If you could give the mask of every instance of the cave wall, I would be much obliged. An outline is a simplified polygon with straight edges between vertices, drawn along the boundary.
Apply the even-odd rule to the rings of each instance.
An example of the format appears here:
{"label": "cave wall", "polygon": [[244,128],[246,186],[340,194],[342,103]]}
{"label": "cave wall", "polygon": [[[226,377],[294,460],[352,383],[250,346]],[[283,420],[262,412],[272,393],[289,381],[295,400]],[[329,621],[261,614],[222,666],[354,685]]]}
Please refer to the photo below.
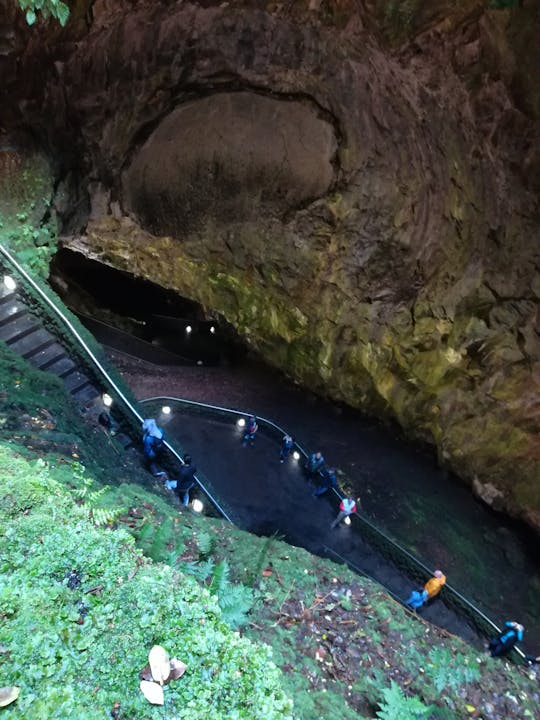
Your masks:
{"label": "cave wall", "polygon": [[[23,121],[55,156],[58,169],[57,213],[65,219],[63,244],[88,256],[159,283],[222,313],[268,360],[299,381],[332,398],[399,421],[410,435],[436,444],[441,459],[469,481],[481,498],[540,529],[540,350],[539,131],[536,100],[525,79],[527,66],[519,40],[538,19],[538,3],[525,2],[513,11],[487,11],[479,0],[425,4],[410,2],[237,3],[97,2],[78,7],[72,30],[54,31],[50,44],[12,42],[0,63],[12,62],[4,89],[8,130]],[[90,212],[72,212],[86,195]],[[29,32],[18,24],[15,39]]]}

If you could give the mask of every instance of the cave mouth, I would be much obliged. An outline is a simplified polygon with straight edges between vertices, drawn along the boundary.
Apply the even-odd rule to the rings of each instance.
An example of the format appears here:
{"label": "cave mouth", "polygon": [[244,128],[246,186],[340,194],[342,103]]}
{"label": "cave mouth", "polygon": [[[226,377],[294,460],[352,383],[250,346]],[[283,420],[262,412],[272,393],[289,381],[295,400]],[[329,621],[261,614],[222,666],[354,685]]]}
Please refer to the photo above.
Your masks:
{"label": "cave mouth", "polygon": [[133,338],[133,348],[137,339],[156,348],[156,362],[167,357],[158,350],[164,350],[171,354],[171,364],[176,356],[181,361],[208,364],[219,364],[225,362],[239,362],[248,353],[248,347],[231,325],[217,313],[205,309],[198,303],[152,282],[86,257],[82,254],[65,248],[59,248],[50,265],[49,283],[65,304],[101,343],[115,349],[129,352],[129,337]]}

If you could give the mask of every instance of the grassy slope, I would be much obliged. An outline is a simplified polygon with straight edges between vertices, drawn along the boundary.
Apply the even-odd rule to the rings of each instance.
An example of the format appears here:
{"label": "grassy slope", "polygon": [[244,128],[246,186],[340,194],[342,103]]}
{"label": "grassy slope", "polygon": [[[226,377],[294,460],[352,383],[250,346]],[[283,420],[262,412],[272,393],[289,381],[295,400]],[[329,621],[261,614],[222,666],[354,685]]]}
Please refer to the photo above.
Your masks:
{"label": "grassy slope", "polygon": [[[166,693],[179,718],[187,705],[190,717],[204,717],[210,706],[213,718],[234,717],[234,708],[247,703],[247,695],[257,698],[263,714],[252,704],[240,718],[287,717],[288,710],[278,685],[295,701],[295,716],[307,719],[373,717],[378,708],[394,709],[400,720],[418,717],[484,717],[480,710],[487,700],[501,713],[495,717],[534,717],[533,686],[524,672],[476,654],[460,641],[420,622],[386,596],[380,588],[340,567],[280,542],[253,537],[224,523],[177,510],[162,491],[149,488],[147,475],[96,428],[86,424],[56,379],[31,369],[5,349],[0,350],[0,473],[3,479],[0,545],[1,685],[21,685],[21,697],[5,717],[106,717],[117,702],[117,718],[163,716],[138,696],[138,673],[153,642],[159,642],[186,661],[191,671]],[[97,507],[122,508],[113,532],[93,527],[88,520],[89,510],[100,520]],[[279,680],[265,652],[244,644],[246,639],[269,644],[284,675]],[[103,484],[113,478],[121,482],[104,494],[91,495],[86,475]],[[250,603],[252,608],[239,639],[222,622],[240,623]],[[81,588],[73,591],[65,585],[71,569],[81,575]],[[129,536],[133,536],[153,563],[139,557]],[[404,691],[385,698],[392,680]],[[203,586],[218,592],[222,613]],[[105,586],[95,594],[86,592],[95,585]],[[421,714],[428,705],[436,706],[430,714]],[[521,698],[519,710],[511,696]]]}

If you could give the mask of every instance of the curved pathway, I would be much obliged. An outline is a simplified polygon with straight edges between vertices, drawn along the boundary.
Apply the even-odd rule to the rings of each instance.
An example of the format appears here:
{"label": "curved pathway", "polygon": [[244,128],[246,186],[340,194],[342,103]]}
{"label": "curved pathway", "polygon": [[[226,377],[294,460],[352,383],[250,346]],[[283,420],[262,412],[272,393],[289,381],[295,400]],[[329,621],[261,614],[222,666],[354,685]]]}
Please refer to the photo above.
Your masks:
{"label": "curved pathway", "polygon": [[[288,543],[302,547],[315,554],[346,562],[354,569],[378,581],[398,599],[403,600],[419,583],[383,556],[364,539],[360,522],[353,516],[351,526],[343,524],[332,530],[330,524],[337,514],[339,501],[336,494],[328,493],[318,498],[313,496],[314,486],[304,478],[301,461],[295,461],[291,456],[283,465],[279,461],[279,441],[265,431],[263,422],[253,446],[242,447],[242,430],[238,428],[234,417],[208,417],[196,409],[192,411],[168,398],[165,402],[172,407],[171,415],[159,415],[159,408],[165,401],[144,404],[145,412],[157,417],[171,443],[189,451],[195,463],[235,524],[245,530],[261,535],[279,534]],[[440,598],[421,610],[422,617],[481,648],[482,644],[476,631]]]}

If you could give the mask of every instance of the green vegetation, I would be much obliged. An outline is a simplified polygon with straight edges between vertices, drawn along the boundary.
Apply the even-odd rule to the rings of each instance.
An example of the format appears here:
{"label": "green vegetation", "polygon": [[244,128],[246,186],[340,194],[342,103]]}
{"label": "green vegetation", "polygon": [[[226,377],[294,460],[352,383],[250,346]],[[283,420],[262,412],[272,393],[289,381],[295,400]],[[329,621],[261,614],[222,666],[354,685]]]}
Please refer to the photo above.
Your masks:
{"label": "green vegetation", "polygon": [[62,27],[66,25],[70,12],[68,5],[60,0],[18,0],[19,7],[24,11],[28,25],[33,25],[36,21],[39,13],[46,20],[52,17],[58,21]]}
{"label": "green vegetation", "polygon": [[55,250],[57,234],[56,220],[50,210],[50,206],[53,190],[53,179],[49,163],[42,154],[30,152],[20,153],[14,150],[0,151],[0,241],[14,251],[20,261],[32,272],[44,278],[48,275],[49,262]]}
{"label": "green vegetation", "polygon": [[[216,598],[187,575],[176,572],[166,565],[154,565],[135,550],[133,538],[123,530],[109,532],[93,527],[62,486],[53,479],[46,462],[29,463],[12,455],[5,447],[0,449],[0,465],[9,471],[0,508],[0,522],[3,528],[1,567],[0,614],[3,618],[0,641],[5,648],[1,670],[8,683],[22,688],[18,702],[11,711],[13,717],[51,717],[105,718],[118,702],[125,717],[158,717],[207,718],[210,711],[214,718],[290,718],[290,703],[279,687],[279,674],[271,660],[269,650],[231,632],[223,621]],[[144,667],[149,649],[157,642],[167,646],[189,666],[183,679],[167,690],[167,708],[160,712],[150,706],[138,691],[138,672]]]}

